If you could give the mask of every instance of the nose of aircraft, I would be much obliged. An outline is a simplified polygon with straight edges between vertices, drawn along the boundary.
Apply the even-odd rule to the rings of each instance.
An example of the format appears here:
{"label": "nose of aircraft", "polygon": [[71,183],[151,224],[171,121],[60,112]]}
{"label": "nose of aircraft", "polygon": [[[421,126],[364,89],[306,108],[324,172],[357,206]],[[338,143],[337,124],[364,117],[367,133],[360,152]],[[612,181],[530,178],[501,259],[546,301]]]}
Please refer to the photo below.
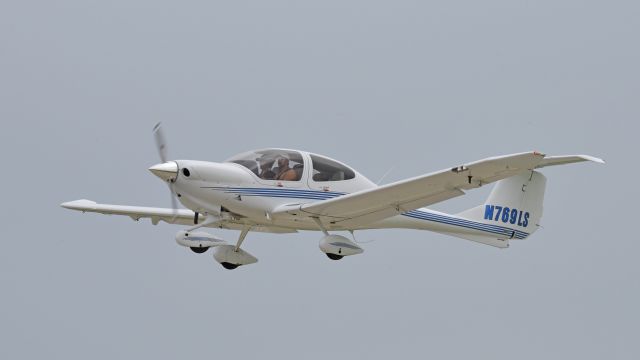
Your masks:
{"label": "nose of aircraft", "polygon": [[158,177],[166,181],[172,180],[176,178],[178,173],[178,166],[176,162],[170,161],[163,163],[155,165],[147,169],[152,173]]}

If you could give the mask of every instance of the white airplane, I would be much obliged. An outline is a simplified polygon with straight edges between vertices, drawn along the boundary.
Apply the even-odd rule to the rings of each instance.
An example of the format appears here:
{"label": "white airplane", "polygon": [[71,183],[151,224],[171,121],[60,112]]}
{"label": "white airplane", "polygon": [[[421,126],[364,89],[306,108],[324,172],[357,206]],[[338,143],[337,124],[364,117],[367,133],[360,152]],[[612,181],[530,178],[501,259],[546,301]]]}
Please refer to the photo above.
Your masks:
{"label": "white airplane", "polygon": [[[318,246],[332,260],[362,253],[363,249],[355,240],[353,232],[357,230],[389,228],[428,230],[501,248],[509,247],[509,241],[526,239],[537,230],[542,214],[546,177],[535,169],[584,161],[604,163],[601,159],[586,155],[548,156],[538,152],[527,152],[489,158],[388,184],[379,186],[345,164],[327,157],[303,151],[283,149],[264,149],[238,154],[221,163],[189,160],[168,161],[164,137],[159,123],[153,130],[162,162],[148,169],[168,184],[172,195],[173,208],[159,208],[102,204],[87,200],[80,200],[63,203],[61,207],[86,212],[127,216],[135,220],[148,217],[155,226],[159,221],[190,226],[176,234],[176,242],[200,254],[214,247],[213,258],[228,270],[257,262],[257,258],[240,248],[248,232],[294,233],[300,230],[322,231],[323,235]],[[493,182],[497,182],[485,203],[454,215],[431,210],[424,207],[465,194],[465,190],[474,189]],[[235,246],[209,233],[196,230],[204,227],[241,230]],[[334,234],[335,230],[351,232],[351,238]],[[178,209],[175,197],[188,209]]]}

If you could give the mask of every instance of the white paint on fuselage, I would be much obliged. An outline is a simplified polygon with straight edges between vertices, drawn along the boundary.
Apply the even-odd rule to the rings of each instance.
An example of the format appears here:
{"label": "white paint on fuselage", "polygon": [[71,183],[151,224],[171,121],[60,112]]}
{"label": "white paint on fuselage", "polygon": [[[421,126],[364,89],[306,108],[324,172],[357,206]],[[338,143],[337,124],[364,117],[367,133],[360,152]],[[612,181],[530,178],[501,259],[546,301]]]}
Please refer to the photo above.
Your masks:
{"label": "white paint on fuselage", "polygon": [[[240,165],[232,163],[219,163],[185,160],[177,161],[180,171],[174,183],[174,188],[184,206],[198,213],[217,213],[223,208],[256,224],[276,226],[299,230],[319,231],[318,225],[308,218],[291,216],[273,219],[268,215],[276,209],[284,205],[299,205],[328,199],[378,186],[357,172],[354,179],[342,181],[330,181],[321,183],[323,190],[319,191],[310,179],[312,169],[308,153],[302,152],[305,163],[305,170],[299,182],[275,181],[267,183],[259,178],[250,170]],[[496,226],[466,220],[460,217],[424,208],[375,222],[366,226],[346,229],[336,224],[324,224],[328,230],[353,230],[397,228],[426,230],[449,234],[462,234],[486,236],[495,236]],[[185,168],[189,169],[190,176],[185,176],[181,170]]]}

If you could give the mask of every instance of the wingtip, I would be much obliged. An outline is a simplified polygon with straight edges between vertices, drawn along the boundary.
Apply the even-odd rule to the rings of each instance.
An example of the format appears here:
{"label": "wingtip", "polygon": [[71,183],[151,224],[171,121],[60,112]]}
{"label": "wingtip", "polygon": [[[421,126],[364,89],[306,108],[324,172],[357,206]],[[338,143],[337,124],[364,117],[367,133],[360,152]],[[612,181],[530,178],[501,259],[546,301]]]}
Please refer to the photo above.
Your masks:
{"label": "wingtip", "polygon": [[61,203],[60,206],[67,209],[76,210],[82,209],[96,204],[96,202],[90,200],[84,199],[80,199],[82,200],[78,200]]}
{"label": "wingtip", "polygon": [[593,156],[581,154],[582,155],[565,155],[549,156],[545,156],[541,161],[535,168],[540,168],[549,166],[562,165],[581,162],[592,162],[600,164],[605,164],[604,160]]}
{"label": "wingtip", "polygon": [[606,164],[606,163],[603,159],[596,157],[588,155],[581,155],[584,159],[589,161],[601,164]]}

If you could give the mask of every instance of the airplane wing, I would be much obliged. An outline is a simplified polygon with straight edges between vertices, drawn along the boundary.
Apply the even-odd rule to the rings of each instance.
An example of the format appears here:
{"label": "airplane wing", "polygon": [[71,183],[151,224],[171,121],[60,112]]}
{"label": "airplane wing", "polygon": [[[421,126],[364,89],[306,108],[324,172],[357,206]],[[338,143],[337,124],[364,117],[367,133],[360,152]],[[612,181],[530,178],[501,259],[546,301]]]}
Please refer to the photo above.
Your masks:
{"label": "airplane wing", "polygon": [[537,152],[527,152],[484,159],[463,165],[369,189],[324,201],[319,201],[307,204],[293,204],[280,207],[272,214],[273,218],[284,215],[317,218],[329,228],[333,226],[344,228],[354,228],[465,194],[464,190],[475,188],[537,168],[545,160],[545,155]]}
{"label": "airplane wing", "polygon": [[[127,216],[136,221],[143,218],[149,218],[154,225],[162,221],[172,224],[190,225],[194,225],[194,219],[195,213],[187,209],[181,209],[175,210],[168,208],[162,208],[131,206],[104,204],[100,204],[93,201],[83,199],[69,202],[61,203],[62,207],[73,210],[111,215],[118,215]],[[273,226],[266,226],[258,224],[253,224],[251,230],[253,232],[282,233],[294,233],[298,231],[291,229]],[[244,223],[240,220],[222,220],[210,226],[226,229],[242,230]]]}

